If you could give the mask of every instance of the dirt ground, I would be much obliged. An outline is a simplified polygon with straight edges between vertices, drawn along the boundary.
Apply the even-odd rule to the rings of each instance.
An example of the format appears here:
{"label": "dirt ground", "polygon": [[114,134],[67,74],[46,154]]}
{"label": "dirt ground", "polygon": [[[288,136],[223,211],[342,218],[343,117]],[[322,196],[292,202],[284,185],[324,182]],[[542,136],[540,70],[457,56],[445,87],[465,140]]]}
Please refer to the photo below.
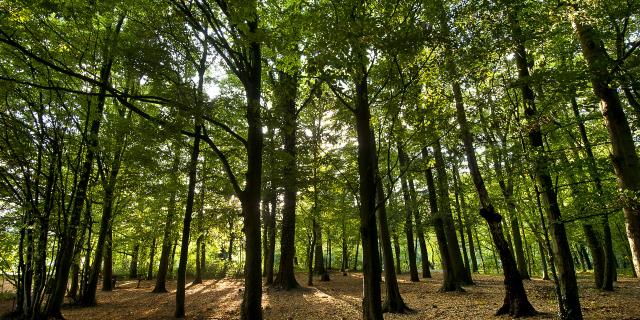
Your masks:
{"label": "dirt ground", "polygon": [[[441,274],[436,272],[433,279],[423,279],[418,283],[411,283],[407,274],[399,276],[400,290],[405,302],[413,309],[413,313],[401,315],[385,314],[385,319],[496,319],[493,315],[502,301],[504,292],[501,278],[497,276],[473,275],[476,285],[465,287],[466,293],[437,293],[441,280]],[[321,282],[316,279],[313,287],[304,286],[300,289],[288,292],[265,287],[263,297],[264,319],[360,319],[361,273],[353,273],[343,277],[341,273],[332,273],[330,282]],[[128,319],[173,319],[175,280],[168,283],[169,294],[152,294],[153,281],[143,281],[136,290],[137,281],[121,281],[113,292],[98,291],[98,306],[89,308],[65,307],[62,312],[67,319]],[[579,277],[581,301],[585,319],[640,319],[640,280],[623,278],[616,285],[614,292],[603,292],[594,288],[592,280],[586,275]],[[187,287],[186,304],[187,319],[238,319],[239,307],[242,297],[242,280],[236,279],[206,280],[203,284]],[[525,282],[530,301],[541,314],[532,319],[553,319],[558,310],[551,282],[536,279]],[[306,284],[306,274],[298,274],[299,283]],[[6,311],[8,306],[6,301],[0,311]]]}

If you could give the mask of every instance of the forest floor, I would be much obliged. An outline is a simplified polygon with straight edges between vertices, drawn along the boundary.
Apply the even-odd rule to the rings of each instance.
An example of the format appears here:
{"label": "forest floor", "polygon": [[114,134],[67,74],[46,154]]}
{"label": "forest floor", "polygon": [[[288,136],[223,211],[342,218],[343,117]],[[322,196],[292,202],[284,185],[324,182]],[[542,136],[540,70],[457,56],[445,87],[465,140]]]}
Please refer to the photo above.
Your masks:
{"label": "forest floor", "polygon": [[[502,319],[509,318],[492,316],[503,300],[504,293],[501,276],[474,275],[475,285],[465,287],[466,292],[438,293],[441,282],[441,273],[434,272],[434,278],[422,280],[418,283],[411,283],[407,274],[400,275],[398,280],[402,297],[414,312],[402,315],[385,314],[385,319]],[[314,286],[287,292],[264,286],[263,305],[265,319],[360,319],[360,297],[362,289],[362,273],[352,273],[343,277],[341,273],[332,273],[330,282],[320,282],[314,276]],[[140,288],[136,288],[137,281],[120,281],[113,292],[98,291],[98,306],[88,308],[66,307],[62,311],[66,319],[128,319],[173,319],[175,294],[151,294],[154,281],[142,281]],[[590,275],[582,274],[579,278],[580,296],[585,319],[640,319],[640,283],[638,279],[622,278],[616,284],[614,292],[605,292],[595,289]],[[228,278],[219,280],[206,280],[202,285],[188,286],[186,294],[186,305],[187,319],[238,319],[242,294],[242,280]],[[531,319],[553,319],[558,311],[552,282],[535,279],[525,283],[530,301],[541,314]],[[0,304],[0,314],[6,312],[11,305],[9,300]],[[306,274],[297,274],[298,282],[306,285]],[[175,292],[175,281],[169,281],[167,285],[170,292]]]}

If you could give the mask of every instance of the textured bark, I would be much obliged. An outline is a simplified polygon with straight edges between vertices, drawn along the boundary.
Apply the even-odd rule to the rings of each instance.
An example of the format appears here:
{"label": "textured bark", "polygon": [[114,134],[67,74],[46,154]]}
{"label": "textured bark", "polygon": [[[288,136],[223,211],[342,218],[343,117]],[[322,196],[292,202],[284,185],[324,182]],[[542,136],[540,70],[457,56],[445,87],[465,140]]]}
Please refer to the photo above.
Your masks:
{"label": "textured bark", "polygon": [[637,199],[637,194],[640,190],[640,163],[637,155],[632,133],[626,116],[623,109],[617,89],[611,86],[612,75],[610,71],[612,60],[608,55],[598,32],[594,27],[588,23],[589,19],[576,6],[571,6],[570,17],[577,37],[580,42],[584,58],[587,63],[591,77],[591,82],[593,91],[600,101],[600,109],[607,128],[612,149],[612,160],[623,202],[623,210],[625,219],[627,236],[631,250],[634,268],[636,273],[640,273],[640,204]]}
{"label": "textured bark", "polygon": [[283,182],[284,188],[282,214],[282,220],[280,246],[280,262],[278,274],[275,280],[275,284],[285,290],[290,290],[299,287],[294,274],[295,238],[295,221],[297,197],[297,192],[298,188],[297,183],[298,178],[296,157],[297,153],[296,143],[297,139],[297,125],[296,106],[295,102],[297,97],[297,72],[292,75],[284,72],[279,74],[284,92],[282,92],[282,98],[278,100],[278,106],[281,108],[283,149],[287,156],[284,160],[283,173]]}
{"label": "textured bark", "polygon": [[374,133],[371,127],[371,117],[368,97],[367,70],[365,62],[366,54],[362,49],[354,53],[360,61],[355,82],[356,93],[355,98],[355,108],[356,129],[358,144],[358,166],[360,205],[359,211],[360,221],[360,233],[362,242],[363,262],[363,294],[362,307],[364,320],[382,320],[380,277],[380,260],[378,248],[378,238],[376,224],[376,181],[375,177],[377,165],[376,148]]}
{"label": "textured bark", "polygon": [[150,250],[149,261],[149,263],[147,271],[147,280],[152,280],[153,278],[153,274],[154,262],[156,246],[156,236],[154,233]]}

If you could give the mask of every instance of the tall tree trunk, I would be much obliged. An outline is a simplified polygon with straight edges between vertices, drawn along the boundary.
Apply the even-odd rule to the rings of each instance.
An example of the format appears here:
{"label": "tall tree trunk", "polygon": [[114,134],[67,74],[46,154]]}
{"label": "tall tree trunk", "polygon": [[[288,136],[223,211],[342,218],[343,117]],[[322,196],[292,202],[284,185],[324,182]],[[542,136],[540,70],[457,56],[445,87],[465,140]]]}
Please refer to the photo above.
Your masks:
{"label": "tall tree trunk", "polygon": [[358,69],[355,78],[356,93],[355,98],[355,115],[358,146],[358,166],[360,206],[359,210],[360,222],[360,233],[362,242],[363,260],[363,294],[362,307],[364,320],[382,320],[380,277],[380,260],[378,248],[378,238],[376,224],[376,173],[377,163],[375,137],[371,125],[371,118],[368,93],[366,58],[366,52],[361,48],[355,54],[360,62],[356,67]]}
{"label": "tall tree trunk", "polygon": [[419,241],[419,245],[421,254],[421,260],[422,278],[431,278],[430,266],[424,231],[424,224],[422,220],[422,215],[419,208],[417,198],[414,182],[408,171],[407,173],[408,177],[408,181],[412,203],[413,212],[415,221],[416,231],[417,236]]}
{"label": "tall tree trunk", "polygon": [[[435,183],[433,177],[432,168],[427,168],[425,173],[427,182],[427,187],[429,199],[429,204],[432,217],[432,220],[436,234],[443,272],[443,283],[439,291],[443,292],[452,291],[464,291],[460,286],[460,280],[456,278],[448,251],[447,240],[445,234],[443,222],[438,211],[438,207]],[[422,152],[423,161],[427,162],[427,149],[423,147]]]}
{"label": "tall tree trunk", "polygon": [[284,158],[283,177],[284,192],[283,197],[282,220],[280,247],[280,263],[278,273],[275,280],[275,284],[285,290],[289,290],[300,287],[294,276],[295,236],[295,223],[296,197],[298,188],[297,183],[297,162],[296,158],[297,152],[296,148],[297,130],[296,102],[297,94],[297,72],[292,75],[283,72],[278,75],[280,75],[282,87],[284,91],[278,105],[281,107],[282,127],[283,150],[288,156]]}
{"label": "tall tree trunk", "polygon": [[434,156],[437,175],[438,186],[439,211],[443,221],[446,235],[449,254],[451,258],[453,269],[456,274],[456,278],[468,285],[472,285],[473,281],[470,274],[466,269],[460,252],[460,248],[456,234],[452,216],[449,194],[449,185],[441,145],[438,139],[434,144]]}
{"label": "tall tree trunk", "polygon": [[590,71],[593,92],[600,100],[600,109],[607,127],[612,148],[612,160],[617,178],[618,188],[622,190],[621,195],[626,226],[626,232],[631,250],[633,263],[636,273],[640,273],[640,203],[635,195],[640,189],[640,166],[631,130],[626,116],[623,109],[617,89],[611,87],[612,74],[610,70],[613,61],[608,55],[598,32],[589,22],[588,16],[574,5],[570,10],[570,18],[581,46],[582,52]]}
{"label": "tall tree trunk", "polygon": [[[410,280],[413,282],[418,282],[419,278],[416,261],[416,254],[414,244],[413,224],[412,222],[414,206],[410,195],[410,191],[408,186],[406,174],[408,173],[408,162],[407,155],[399,141],[397,144],[398,155],[401,171],[401,176],[400,176],[405,212],[405,221],[404,230],[406,234],[407,242],[407,249],[409,262]],[[385,269],[386,271],[386,264]]]}
{"label": "tall tree trunk", "polygon": [[525,49],[523,36],[517,12],[513,9],[508,12],[510,25],[515,48],[515,57],[523,100],[525,117],[528,123],[529,132],[528,132],[530,148],[529,152],[534,158],[534,174],[542,194],[544,206],[549,224],[552,241],[552,247],[559,276],[559,281],[561,294],[560,298],[565,306],[565,313],[561,316],[573,319],[582,319],[582,313],[579,299],[577,282],[565,227],[562,222],[560,208],[557,201],[557,195],[549,171],[550,162],[545,153],[541,128],[538,122],[539,115],[536,109],[534,93],[529,84],[531,80],[529,74],[527,53]]}
{"label": "tall tree trunk", "polygon": [[204,226],[205,222],[204,211],[204,205],[206,190],[206,174],[207,170],[206,165],[206,156],[202,162],[202,168],[201,170],[202,174],[199,203],[197,227],[198,236],[196,240],[196,273],[192,284],[198,284],[202,283],[203,274],[204,270],[203,270],[204,250]]}
{"label": "tall tree trunk", "polygon": [[[382,307],[383,312],[398,313],[404,313],[411,310],[406,305],[403,300],[400,293],[397,281],[391,245],[391,237],[390,237],[386,211],[386,200],[383,187],[383,182],[378,172],[376,172],[377,181],[376,186],[377,210],[377,214],[380,236],[380,241],[383,253],[383,262],[385,273],[385,279],[386,295]],[[409,247],[413,247],[413,241],[411,241]],[[415,277],[417,278],[417,268],[416,271]]]}
{"label": "tall tree trunk", "polygon": [[[579,107],[575,97],[572,94],[571,99],[571,104],[574,117],[576,118],[582,142],[583,149],[587,157],[588,168],[590,177],[594,182],[597,195],[601,198],[605,197],[595,158],[590,141],[588,137],[584,123],[584,119],[580,116]],[[613,290],[613,283],[614,273],[616,272],[614,264],[613,249],[610,227],[606,210],[600,210],[604,211],[601,220],[604,233],[604,252],[605,258],[604,263],[603,280],[601,288],[608,291]]]}
{"label": "tall tree trunk", "polygon": [[47,305],[45,313],[46,317],[62,318],[61,309],[64,298],[68,280],[70,268],[73,261],[74,250],[80,217],[87,193],[89,180],[93,170],[93,163],[95,156],[98,151],[98,137],[107,93],[106,89],[109,84],[112,66],[114,58],[111,50],[115,45],[125,17],[121,15],[115,25],[114,32],[110,33],[105,41],[109,45],[105,45],[104,60],[100,70],[99,82],[103,85],[98,88],[97,104],[95,108],[91,108],[93,112],[88,118],[92,120],[89,133],[86,140],[87,146],[87,151],[85,155],[68,224],[68,228],[64,234],[60,246],[58,263],[55,273],[55,283]]}
{"label": "tall tree trunk", "polygon": [[266,284],[273,284],[274,280],[274,265],[275,255],[276,233],[276,204],[277,196],[275,186],[272,185],[270,195],[270,210],[268,224],[268,241],[264,245],[268,247],[268,253],[266,259],[267,260],[266,267]]}
{"label": "tall tree trunk", "polygon": [[[469,129],[467,122],[460,85],[455,79],[452,84],[456,110],[456,116],[460,129],[469,169],[481,204],[480,215],[484,218],[488,225],[494,243],[498,250],[502,264],[504,278],[505,294],[503,306],[498,309],[496,315],[507,314],[516,317],[532,315],[537,312],[529,302],[514,258],[503,235],[501,223],[502,217],[495,210],[491,202],[478,166],[473,143],[473,138]],[[454,75],[456,68],[452,62],[448,62],[448,68]],[[441,25],[447,29],[446,20],[441,21]],[[451,53],[450,47],[447,51]]]}
{"label": "tall tree trunk", "polygon": [[[176,290],[176,301],[175,318],[183,318],[185,315],[185,295],[186,269],[189,250],[189,242],[191,223],[194,203],[198,156],[200,152],[200,137],[202,125],[199,116],[196,116],[195,125],[195,134],[194,141],[190,156],[188,172],[189,180],[187,198],[183,225],[180,256],[178,267]],[[204,70],[201,69],[201,77],[203,76]],[[206,61],[206,55],[202,60]]]}
{"label": "tall tree trunk", "polygon": [[[457,166],[454,161],[452,168],[454,184],[455,205],[457,216],[458,225],[458,229],[460,237],[460,241],[462,248],[463,259],[464,259],[465,272],[469,273],[471,272],[471,268],[465,244],[464,227],[462,219],[462,211],[466,210],[466,207],[462,207],[460,203],[460,199],[462,195],[460,193],[459,179],[459,175]],[[468,276],[470,277],[470,273]]]}
{"label": "tall tree trunk", "polygon": [[156,236],[157,235],[153,234],[153,238],[150,250],[149,259],[149,263],[147,271],[147,280],[152,280],[153,278],[154,260],[155,256],[156,242]]}
{"label": "tall tree trunk", "polygon": [[177,142],[174,142],[172,147],[173,151],[173,159],[171,171],[171,185],[169,186],[170,192],[166,218],[165,223],[162,244],[162,248],[155,286],[152,292],[157,293],[167,293],[166,280],[169,263],[169,256],[171,253],[171,274],[173,270],[175,246],[172,254],[172,233],[174,224],[176,209],[178,183],[179,175],[180,153],[180,149]]}

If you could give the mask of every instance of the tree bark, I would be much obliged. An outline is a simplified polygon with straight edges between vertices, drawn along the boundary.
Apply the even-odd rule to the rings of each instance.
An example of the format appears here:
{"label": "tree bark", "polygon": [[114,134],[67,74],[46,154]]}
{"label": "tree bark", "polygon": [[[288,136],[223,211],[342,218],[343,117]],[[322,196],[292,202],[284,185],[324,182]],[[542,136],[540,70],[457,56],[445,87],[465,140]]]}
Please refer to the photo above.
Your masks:
{"label": "tree bark", "polygon": [[366,52],[361,48],[355,54],[360,61],[356,71],[355,82],[356,93],[355,97],[355,115],[358,146],[358,166],[360,206],[359,210],[360,222],[360,233],[362,242],[363,260],[363,294],[362,307],[364,320],[382,320],[380,277],[380,260],[378,248],[378,238],[376,224],[376,170],[377,166],[376,147],[374,133],[371,127],[371,119],[368,92],[366,60]]}
{"label": "tree bark", "polygon": [[612,59],[608,55],[598,32],[595,27],[588,23],[589,19],[575,6],[571,6],[570,17],[577,37],[580,42],[583,55],[591,74],[591,82],[593,91],[600,101],[600,109],[609,134],[612,148],[611,156],[617,179],[618,187],[622,190],[621,195],[626,226],[626,231],[632,255],[632,260],[636,273],[640,273],[640,203],[637,198],[637,194],[640,190],[640,166],[631,130],[626,116],[623,109],[617,89],[610,86],[613,76],[610,72],[611,63]]}
{"label": "tree bark", "polygon": [[295,278],[294,271],[295,241],[295,221],[298,185],[297,184],[297,150],[296,146],[297,140],[297,124],[296,107],[297,91],[298,87],[297,82],[297,72],[292,75],[283,72],[278,75],[280,75],[282,87],[284,91],[278,105],[281,108],[283,149],[287,156],[284,160],[283,173],[283,182],[284,188],[282,214],[282,221],[280,247],[280,261],[279,270],[274,283],[284,290],[290,290],[300,287]]}

